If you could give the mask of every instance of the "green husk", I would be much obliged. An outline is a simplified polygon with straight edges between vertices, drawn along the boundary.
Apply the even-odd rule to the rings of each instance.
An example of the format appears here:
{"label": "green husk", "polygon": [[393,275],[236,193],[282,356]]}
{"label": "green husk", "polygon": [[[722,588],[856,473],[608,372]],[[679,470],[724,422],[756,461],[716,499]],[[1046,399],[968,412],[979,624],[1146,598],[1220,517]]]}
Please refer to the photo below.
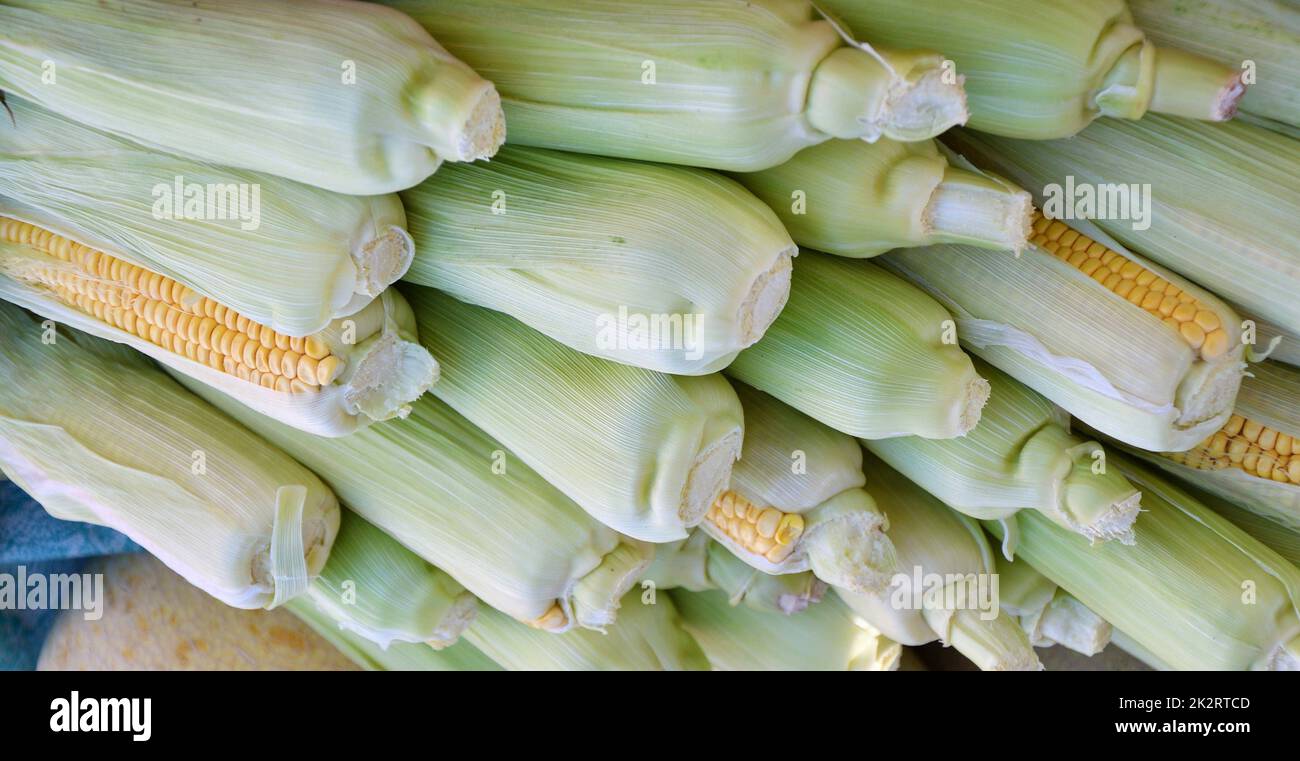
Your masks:
{"label": "green husk", "polygon": [[762,340],[740,354],[725,373],[772,396],[836,430],[867,439],[915,435],[935,438],[962,436],[976,425],[988,393],[987,385],[955,342],[955,329],[946,310],[914,286],[869,262],[853,262],[812,251],[802,252],[788,303]]}
{"label": "green husk", "polygon": [[967,119],[961,78],[944,70],[942,55],[923,51],[873,51],[849,44],[833,24],[820,18],[808,0],[644,0],[633,5],[621,0],[384,0],[422,23],[447,48],[494,82],[502,94],[512,143],[661,162],[744,171],[762,169],[784,162],[798,150],[834,137],[915,140],[931,137]]}
{"label": "green husk", "polygon": [[1127,0],[1133,16],[1151,40],[1162,46],[1172,46],[1245,69],[1246,60],[1254,64],[1253,79],[1240,105],[1241,112],[1300,126],[1300,86],[1294,74],[1300,67],[1300,9],[1284,0]]}
{"label": "green husk", "polygon": [[426,326],[425,345],[441,356],[449,369],[438,384],[436,396],[507,446],[520,459],[606,525],[637,539],[660,542],[684,538],[722,491],[740,451],[743,425],[741,403],[722,376],[670,376],[582,354],[550,339],[505,314],[463,303],[428,288],[406,287],[418,324]]}
{"label": "green husk", "polygon": [[384,648],[356,632],[340,627],[337,620],[306,600],[296,599],[289,603],[288,608],[326,640],[356,664],[367,670],[380,671],[501,671],[501,667],[464,640],[438,651],[425,644],[396,641]]}
{"label": "green husk", "polygon": [[379,423],[342,438],[317,438],[258,414],[183,376],[182,382],[323,476],[348,507],[427,561],[446,572],[484,602],[521,621],[561,632],[575,626],[601,629],[614,621],[620,599],[650,562],[652,549],[602,526],[497,442],[445,405],[426,395],[415,403],[407,420]]}
{"label": "green husk", "polygon": [[655,559],[643,576],[642,589],[666,590],[679,588],[694,592],[718,590],[726,594],[731,605],[743,604],[756,610],[785,614],[796,613],[823,599],[827,586],[810,572],[770,574],[755,570],[703,531],[697,529],[686,540],[656,545]]}
{"label": "green husk", "polygon": [[895,248],[943,243],[964,243],[982,247],[1020,251],[1025,245],[1032,211],[1028,193],[1001,180],[949,165],[933,141],[901,142],[884,139],[872,144],[861,141],[833,140],[805,149],[781,165],[758,172],[735,174],[735,178],[771,207],[799,245],[851,258],[870,258]]}
{"label": "green husk", "polygon": [[435,171],[441,161],[466,161],[491,156],[506,136],[499,99],[492,85],[449,54],[410,18],[375,5],[351,1],[323,3],[294,0],[227,0],[211,4],[161,0],[119,0],[110,4],[65,0],[14,1],[0,8],[0,87],[77,121],[205,162],[267,172],[350,195],[378,195],[414,185]]}
{"label": "green husk", "polygon": [[403,193],[418,254],[405,279],[510,315],[554,339],[585,353],[657,371],[696,375],[722,369],[741,350],[760,338],[787,300],[795,245],[771,210],[731,180],[711,172],[510,146],[489,162],[449,166],[423,184]]}
{"label": "green husk", "polygon": [[1110,641],[1113,629],[1109,624],[1022,560],[1014,562],[999,553],[995,558],[999,582],[999,594],[1001,609],[1006,613],[1017,617],[1030,642],[1036,647],[1049,647],[1058,644],[1087,656],[1092,656],[1102,651]]}
{"label": "green husk", "polygon": [[0,469],[55,517],[107,526],[127,535],[196,587],[237,608],[272,608],[304,592],[325,565],[339,527],[339,506],[334,494],[317,477],[274,446],[177,385],[147,359],[128,348],[43,321],[4,301],[0,305]]}
{"label": "green husk", "polygon": [[667,595],[658,596],[652,604],[643,603],[640,590],[634,589],[624,597],[618,622],[604,632],[577,630],[556,636],[525,627],[492,609],[484,609],[465,635],[465,639],[479,650],[509,670],[619,671],[678,670],[708,670],[709,663],[700,647],[685,629],[677,610]]}
{"label": "green husk", "polygon": [[897,670],[903,649],[856,616],[844,603],[832,596],[794,615],[784,615],[732,604],[724,593],[715,591],[693,592],[678,590],[671,595],[681,612],[685,627],[699,643],[715,670],[734,671],[882,671]]}
{"label": "green husk", "polygon": [[348,510],[343,510],[338,534],[328,561],[305,595],[317,608],[337,621],[339,626],[386,648],[394,642],[426,644],[438,649],[453,645],[474,619],[478,608],[477,600],[450,576],[426,562],[369,522]]}
{"label": "green husk", "polygon": [[1035,140],[1069,137],[1101,115],[1134,120],[1152,111],[1218,121],[1231,118],[1244,89],[1235,61],[1222,64],[1174,49],[1158,47],[1136,26],[1124,0],[1072,0],[1068,2],[1005,0],[954,3],[948,0],[826,0],[825,6],[845,20],[856,34],[888,47],[920,47],[940,50],[955,62],[955,72],[968,77],[972,128],[991,133]]}
{"label": "green husk", "polygon": [[[1194,495],[1148,467],[1111,452],[1108,466],[1121,471],[1144,493],[1140,542],[1128,546],[1112,543],[1090,546],[1086,539],[1070,534],[1029,510],[1017,515],[1019,556],[1116,627],[1116,641],[1124,647],[1121,631],[1168,668],[1208,670],[1294,670],[1300,667],[1300,570],[1198,501]],[[1003,536],[1004,526],[991,520],[984,525],[996,535]]]}
{"label": "green husk", "polygon": [[980,166],[1006,176],[1030,190],[1038,203],[1045,203],[1048,186],[1066,187],[1068,176],[1077,185],[1134,185],[1150,188],[1148,230],[1132,219],[1095,219],[1094,224],[1135,252],[1168,267],[1248,312],[1273,322],[1289,334],[1300,334],[1300,303],[1293,295],[1300,291],[1300,250],[1293,235],[1296,212],[1295,176],[1300,175],[1300,154],[1293,139],[1254,125],[1238,122],[1216,125],[1154,115],[1139,122],[1100,120],[1072,139],[1047,142],[1009,140],[967,131],[951,132],[944,141]]}
{"label": "green husk", "polygon": [[899,569],[888,590],[870,596],[837,589],[836,593],[846,604],[887,637],[904,645],[917,646],[938,640],[962,653],[983,670],[1035,670],[1042,668],[1016,618],[998,609],[998,583],[992,550],[977,523],[953,511],[869,454],[865,462],[870,486],[891,519],[890,533],[899,559]]}
{"label": "green husk", "polygon": [[[980,362],[976,367],[993,389],[979,426],[963,437],[943,440],[910,437],[862,442],[870,451],[950,507],[977,519],[1006,520],[1020,512],[1039,512],[1058,525],[1091,540],[1133,541],[1133,524],[1139,512],[1140,494],[1120,473],[1106,466],[1101,445],[1069,432],[1069,418],[1046,399],[995,368]],[[868,485],[875,491],[869,469]]]}

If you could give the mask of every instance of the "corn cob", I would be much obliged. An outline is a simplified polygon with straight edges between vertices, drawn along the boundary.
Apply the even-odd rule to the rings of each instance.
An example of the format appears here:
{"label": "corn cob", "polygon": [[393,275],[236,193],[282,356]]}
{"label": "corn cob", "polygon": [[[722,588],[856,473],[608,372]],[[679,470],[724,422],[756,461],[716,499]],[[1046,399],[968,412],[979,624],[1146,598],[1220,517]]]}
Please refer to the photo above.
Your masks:
{"label": "corn cob", "polygon": [[724,593],[716,591],[694,592],[676,590],[670,594],[682,615],[685,627],[700,645],[715,670],[736,671],[781,670],[816,671],[885,671],[898,669],[902,648],[865,622],[838,599],[830,597],[795,615],[784,615],[731,604]]}
{"label": "corn cob", "polygon": [[788,574],[810,570],[823,582],[857,591],[870,593],[886,587],[897,562],[885,531],[889,524],[863,486],[861,449],[852,437],[826,427],[761,392],[738,383],[736,390],[744,411],[747,438],[729,487],[710,508],[700,529],[756,569],[771,574]]}
{"label": "corn cob", "polygon": [[464,638],[478,650],[509,670],[580,670],[585,671],[708,670],[709,663],[700,647],[686,630],[672,601],[667,595],[657,596],[653,604],[645,604],[639,599],[641,592],[635,589],[624,596],[618,623],[603,632],[576,630],[560,636],[551,636],[525,627],[492,609],[483,610]]}
{"label": "corn cob", "polygon": [[[1126,546],[1115,543],[1094,546],[1028,510],[1018,515],[1018,555],[1115,627],[1115,641],[1126,649],[1129,638],[1166,668],[1220,670],[1266,669],[1293,670],[1300,666],[1300,570],[1208,508],[1187,491],[1150,468],[1111,452],[1107,461],[1143,491],[1142,535],[1138,544]],[[1008,528],[990,520],[984,526],[1000,537]]]}
{"label": "corn cob", "polygon": [[1195,486],[1215,494],[1233,504],[1300,531],[1300,369],[1269,361],[1254,364],[1243,383],[1231,416],[1221,428],[1185,452],[1150,453],[1135,449],[1132,453]]}
{"label": "corn cob", "polygon": [[427,644],[438,650],[452,645],[475,618],[478,607],[476,598],[445,573],[429,564],[360,516],[344,509],[337,537],[327,563],[303,597],[326,615],[336,620],[338,627],[353,632],[385,649],[395,642]]}
{"label": "corn cob", "polygon": [[428,396],[415,402],[407,420],[379,423],[342,438],[317,438],[258,414],[183,376],[178,379],[324,476],[348,507],[427,561],[442,569],[485,603],[521,621],[547,631],[562,632],[576,626],[600,628],[614,622],[619,600],[650,562],[653,550],[647,545],[629,541],[599,524],[504,448],[451,409]]}
{"label": "corn cob", "polygon": [[874,438],[912,435],[941,438],[963,435],[974,427],[989,393],[987,383],[977,375],[970,360],[957,346],[949,312],[914,286],[871,263],[849,261],[805,250],[786,307],[761,341],[742,352],[726,370],[728,375],[768,394],[830,427],[857,437]]}
{"label": "corn cob", "polygon": [[499,671],[503,668],[462,639],[448,648],[436,650],[426,644],[396,641],[384,648],[353,630],[342,628],[339,621],[310,602],[299,598],[290,602],[287,608],[303,622],[351,661],[365,670],[420,671]]}
{"label": "corn cob", "polygon": [[130,537],[192,583],[227,604],[242,608],[271,608],[303,592],[325,564],[339,524],[339,506],[333,494],[307,469],[175,384],[141,356],[121,346],[42,323],[15,306],[0,302],[0,424],[0,468],[54,517],[112,527]]}
{"label": "corn cob", "polygon": [[914,140],[929,138],[967,119],[961,79],[943,69],[943,56],[923,51],[878,52],[847,41],[843,31],[820,17],[808,0],[653,0],[632,4],[619,0],[384,0],[418,20],[450,50],[493,81],[501,91],[513,143],[604,155],[749,172],[782,163],[798,150],[833,137]]}
{"label": "corn cob", "polygon": [[1246,68],[1249,60],[1254,79],[1240,104],[1241,111],[1300,127],[1300,87],[1294,76],[1300,65],[1300,9],[1285,0],[1127,0],[1137,23],[1157,45],[1176,47],[1216,60]]}
{"label": "corn cob", "polygon": [[761,337],[788,297],[794,243],[770,210],[734,182],[711,172],[510,146],[489,162],[448,167],[435,177],[403,194],[419,253],[405,280],[440,289],[465,301],[505,312],[552,338],[582,352],[649,369],[693,375],[716,371]]}
{"label": "corn cob", "polygon": [[837,588],[835,592],[850,608],[887,637],[903,645],[917,646],[938,640],[962,653],[983,670],[1036,670],[1041,666],[1017,620],[997,609],[998,588],[993,553],[977,523],[952,510],[869,454],[865,466],[872,488],[890,517],[890,534],[896,545],[899,569],[888,590],[867,596]]}
{"label": "corn cob", "polygon": [[457,371],[446,374],[439,386],[438,397],[512,450],[517,456],[601,522],[629,536],[647,541],[670,541],[684,538],[723,491],[742,444],[742,410],[734,391],[721,376],[670,376],[594,358],[559,344],[506,315],[463,303],[428,288],[406,287],[428,346]]}
{"label": "corn cob", "polygon": [[442,161],[467,161],[491,156],[505,138],[499,97],[492,85],[450,55],[411,20],[391,10],[348,0],[231,0],[203,5],[177,0],[123,0],[111,4],[77,0],[15,0],[0,9],[0,87],[80,122],[203,161],[266,172],[342,193],[371,196],[410,187],[434,172]]}
{"label": "corn cob", "polygon": [[995,558],[999,584],[999,603],[1002,611],[1017,618],[1031,643],[1036,647],[1045,648],[1058,644],[1087,656],[1092,656],[1102,651],[1111,640],[1112,626],[1022,560],[1013,562],[999,553]]}
{"label": "corn cob", "polygon": [[1025,244],[1032,210],[1028,193],[1001,180],[949,164],[933,141],[901,142],[883,139],[873,144],[857,141],[833,140],[805,149],[781,165],[758,172],[735,174],[735,178],[771,207],[799,245],[851,258],[871,258],[894,248],[949,243],[964,243],[982,247],[1021,250]]}
{"label": "corn cob", "polygon": [[827,585],[808,572],[773,575],[757,571],[701,530],[695,530],[686,540],[656,545],[655,559],[643,574],[642,589],[683,589],[694,592],[717,590],[725,593],[732,605],[743,604],[753,609],[785,614],[796,613],[823,599]]}
{"label": "corn cob", "polygon": [[[1047,191],[1086,185],[1099,189],[1149,186],[1150,196],[1143,215],[1136,220],[1111,213],[1095,220],[1095,225],[1136,253],[1164,265],[1250,313],[1274,323],[1288,333],[1300,336],[1300,303],[1293,297],[1300,289],[1300,248],[1293,228],[1297,213],[1295,177],[1300,174],[1300,154],[1292,139],[1249,124],[1208,125],[1181,119],[1153,117],[1137,122],[1101,120],[1071,140],[1047,142],[1015,141],[964,131],[944,140],[977,164],[1008,177],[1034,193],[1037,201],[1048,202]],[[1057,193],[1065,212],[1073,212],[1073,197]],[[1234,331],[1237,323],[1224,323]]]}
{"label": "corn cob", "polygon": [[6,101],[13,120],[0,147],[0,215],[40,228],[61,239],[111,253],[116,258],[217,301],[259,323],[293,336],[305,336],[325,328],[331,319],[355,313],[407,270],[414,251],[400,199],[394,194],[365,197],[345,196],[267,174],[215,166],[162,153],[69,120],[28,101],[12,97]]}
{"label": "corn cob", "polygon": [[[1005,520],[1023,510],[1038,511],[1063,528],[1094,540],[1133,541],[1133,524],[1139,512],[1140,494],[1123,476],[1106,467],[1102,445],[1069,432],[1069,418],[1044,398],[993,367],[977,361],[976,368],[989,382],[993,391],[979,426],[963,437],[938,441],[912,437],[862,442],[875,455],[955,510],[977,519]],[[868,468],[868,482],[875,493],[873,475]]]}
{"label": "corn cob", "polygon": [[1028,0],[984,0],[955,3],[945,0],[829,0],[824,6],[841,17],[855,33],[888,47],[921,47],[938,49],[955,61],[955,69],[969,78],[972,129],[1027,139],[1049,139],[1073,135],[1100,115],[1134,120],[1151,111],[1216,121],[1232,118],[1244,90],[1241,70],[1173,48],[1156,47],[1135,24],[1124,0]]}
{"label": "corn cob", "polygon": [[1154,450],[1184,450],[1225,424],[1242,377],[1244,346],[1235,331],[1240,319],[1219,299],[1182,278],[1113,245],[1098,241],[1062,223],[1037,216],[1030,245],[1019,259],[962,246],[901,250],[881,258],[885,265],[922,286],[957,314],[962,344],[987,361],[1016,377],[1097,430],[1131,445]]}

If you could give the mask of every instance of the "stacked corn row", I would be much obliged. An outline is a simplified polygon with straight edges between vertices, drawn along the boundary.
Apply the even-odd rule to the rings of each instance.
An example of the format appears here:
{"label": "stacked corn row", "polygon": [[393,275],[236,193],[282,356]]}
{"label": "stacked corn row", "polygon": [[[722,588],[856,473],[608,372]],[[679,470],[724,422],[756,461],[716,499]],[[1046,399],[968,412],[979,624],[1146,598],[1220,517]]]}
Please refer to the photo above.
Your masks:
{"label": "stacked corn row", "polygon": [[[942,641],[984,669],[1039,668],[1033,647],[1059,644],[1092,654],[1114,638],[1160,667],[1293,668],[1300,664],[1299,572],[1284,558],[1300,525],[1300,382],[1291,370],[1256,364],[1268,348],[1247,336],[1255,314],[1294,336],[1295,200],[1284,191],[1293,138],[1251,126],[1195,124],[1230,119],[1245,89],[1239,69],[1164,44],[1221,52],[1186,33],[1146,35],[1122,0],[1049,3],[833,0],[834,20],[806,0],[474,0],[388,0],[387,5],[291,0],[198,7],[177,0],[63,1],[0,6],[0,84],[17,127],[0,152],[0,297],[102,339],[48,326],[5,304],[0,319],[17,340],[0,348],[0,467],[59,516],[120,528],[196,585],[233,606],[289,608],[365,669],[897,669],[905,647]],[[1065,172],[1116,182],[1131,164],[1160,184],[1150,231],[1051,219],[1031,206]],[[161,215],[141,190],[186,179],[260,187],[261,221]],[[1188,189],[1200,172],[1258,198],[1227,209]],[[949,594],[1005,575],[1003,602],[952,603]],[[1204,498],[1101,445],[1100,435],[1214,495]],[[1240,255],[1251,274],[1237,282],[1211,266],[1221,248]],[[1239,611],[1232,585],[1259,576],[1262,606]],[[195,59],[234,78],[182,75],[157,61]],[[332,68],[341,50],[366,72],[340,89]],[[32,73],[77,51],[56,89]],[[1264,95],[1245,103],[1276,121],[1294,111]],[[225,476],[254,475],[246,509]],[[1070,414],[1100,433],[1097,440],[1071,430]],[[1138,20],[1158,17],[1160,3],[1142,1]],[[219,478],[188,470],[196,452]],[[75,413],[91,404],[112,431]],[[155,359],[198,400],[130,349]],[[185,506],[160,517],[139,504]],[[1196,589],[1182,583],[1209,557]]]}

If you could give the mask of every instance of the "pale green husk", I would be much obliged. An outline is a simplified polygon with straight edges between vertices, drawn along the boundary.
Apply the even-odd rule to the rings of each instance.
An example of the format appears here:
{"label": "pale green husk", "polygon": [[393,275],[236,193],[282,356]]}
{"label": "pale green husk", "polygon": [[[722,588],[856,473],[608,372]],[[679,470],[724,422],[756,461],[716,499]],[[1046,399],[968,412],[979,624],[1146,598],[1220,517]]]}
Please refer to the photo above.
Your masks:
{"label": "pale green husk", "polygon": [[1254,78],[1239,106],[1245,112],[1300,127],[1300,84],[1295,75],[1300,69],[1300,8],[1288,0],[1127,0],[1137,23],[1156,44],[1175,47],[1235,66],[1242,66],[1246,60],[1254,63]]}
{"label": "pale green husk", "polygon": [[700,528],[755,569],[768,573],[783,574],[810,570],[823,582],[861,592],[873,592],[885,588],[897,562],[886,533],[889,522],[863,487],[861,450],[854,438],[827,427],[762,392],[738,383],[736,389],[744,410],[746,439],[741,458],[734,467],[729,489],[754,504],[804,516],[805,527],[791,554],[778,564],[746,548],[707,519]]}
{"label": "pale green husk", "polygon": [[177,385],[145,358],[127,348],[42,321],[9,303],[0,304],[0,469],[55,517],[107,526],[124,533],[194,585],[229,605],[241,608],[271,608],[303,592],[325,564],[339,526],[339,507],[334,495],[316,476],[267,442]]}
{"label": "pale green husk", "polygon": [[1279,521],[1266,517],[1258,512],[1240,507],[1211,493],[1191,487],[1190,491],[1204,504],[1226,518],[1238,527],[1298,567],[1300,567],[1300,531]]}
{"label": "pale green husk", "polygon": [[13,115],[13,124],[5,124],[0,160],[0,215],[22,220],[177,281],[252,320],[289,335],[304,336],[324,329],[331,319],[354,313],[407,271],[414,252],[401,202],[395,194],[356,197],[335,193],[265,173],[222,167],[159,152],[77,123],[12,95],[5,100]]}
{"label": "pale green husk", "polygon": [[827,586],[810,572],[771,574],[756,570],[701,530],[696,530],[686,540],[657,545],[654,561],[645,572],[641,583],[643,589],[663,590],[679,588],[694,592],[718,590],[726,594],[731,605],[743,604],[756,610],[788,614],[796,613],[823,599]]}
{"label": "pale green husk", "polygon": [[[1016,618],[997,609],[998,591],[993,552],[977,523],[953,511],[877,459],[868,455],[866,465],[869,485],[890,518],[890,535],[897,551],[899,570],[888,589],[873,596],[835,590],[847,605],[891,639],[905,645],[921,645],[938,640],[958,650],[983,670],[1036,670],[1041,666]],[[941,599],[931,599],[930,594],[938,594],[943,590]]]}
{"label": "pale green husk", "polygon": [[338,621],[305,599],[294,599],[287,608],[347,657],[363,669],[375,671],[499,671],[503,668],[464,640],[444,649],[437,650],[425,644],[396,641],[384,648],[355,632],[340,627]]}
{"label": "pale green husk", "polygon": [[694,592],[678,590],[671,594],[681,612],[685,627],[697,640],[715,670],[730,671],[881,671],[897,670],[903,649],[865,622],[837,598],[832,596],[794,615],[786,615],[731,603],[724,593],[716,591]]}
{"label": "pale green husk", "polygon": [[1267,319],[1294,336],[1300,333],[1300,259],[1295,231],[1296,207],[1295,177],[1300,176],[1300,154],[1293,139],[1241,121],[1217,125],[1154,115],[1139,122],[1101,120],[1070,140],[1045,142],[1008,140],[969,131],[954,132],[944,140],[977,164],[1022,184],[1042,203],[1044,186],[1054,183],[1064,187],[1068,175],[1077,184],[1136,184],[1150,187],[1150,229],[1140,230],[1129,219],[1097,219],[1095,224],[1138,254],[1165,265],[1253,315]]}
{"label": "pale green husk", "polygon": [[[941,440],[908,437],[862,442],[870,451],[952,508],[977,519],[1005,520],[1021,511],[1038,511],[1058,525],[1093,540],[1133,541],[1133,524],[1138,515],[1140,494],[1119,472],[1106,468],[1100,444],[1069,432],[1068,417],[1046,399],[995,368],[980,362],[976,367],[993,389],[979,426],[963,437]],[[876,494],[872,474],[868,468],[868,487]]]}
{"label": "pale green husk", "polygon": [[508,670],[545,671],[657,671],[708,670],[709,663],[700,647],[684,627],[677,610],[667,595],[658,595],[652,604],[643,603],[640,590],[633,589],[623,599],[618,622],[603,632],[579,630],[556,636],[525,627],[492,609],[484,609],[465,635],[465,640]]}
{"label": "pale green husk", "polygon": [[204,5],[176,0],[118,0],[110,4],[64,0],[17,1],[0,8],[0,87],[80,122],[206,162],[266,172],[343,193],[372,196],[415,185],[443,162],[489,157],[505,138],[500,105],[494,86],[445,51],[411,19],[380,6],[348,0],[326,3],[297,0],[230,0]]}
{"label": "pale green husk", "polygon": [[742,349],[758,340],[787,300],[795,245],[771,210],[731,180],[708,171],[509,146],[489,162],[449,166],[421,185],[403,193],[418,254],[405,280],[441,289],[459,299],[507,313],[554,339],[584,353],[658,371],[696,375],[722,369]]}
{"label": "pale green husk", "polygon": [[[1110,467],[1120,469],[1144,493],[1140,540],[1134,546],[1111,543],[1090,546],[1086,539],[1070,534],[1029,510],[1017,516],[1019,533],[1018,554],[1112,625],[1122,647],[1121,631],[1162,663],[1173,669],[1222,670],[1264,669],[1293,670],[1300,668],[1300,570],[1198,501],[1191,493],[1145,466],[1111,452]],[[984,525],[1000,537],[1003,526],[991,520]]]}
{"label": "pale green husk", "polygon": [[1058,644],[1087,656],[1092,656],[1102,651],[1110,641],[1113,630],[1109,623],[1102,619],[1023,560],[1013,562],[1000,553],[995,558],[999,582],[999,598],[1002,611],[1017,618],[1031,643],[1036,647],[1049,647]]}
{"label": "pale green husk", "polygon": [[343,510],[338,534],[328,562],[308,590],[306,599],[338,622],[339,627],[353,632],[385,648],[396,642],[427,644],[439,649],[454,644],[476,615],[477,601],[462,585],[406,548],[372,524],[349,510]]}
{"label": "pale green husk", "polygon": [[[1038,391],[1099,431],[1130,444],[1154,450],[1181,451],[1195,445],[1227,421],[1244,367],[1245,348],[1232,329],[1240,320],[1226,303],[1175,274],[1124,250],[1118,252],[1195,297],[1206,308],[1217,314],[1231,337],[1229,347],[1214,360],[1205,360],[1172,328],[1046,250],[1031,243],[1018,258],[962,245],[894,251],[878,261],[924,288],[956,314],[962,346]],[[1095,239],[1101,234],[1074,220],[1069,224]],[[1110,240],[1097,241],[1116,249]]]}
{"label": "pale green husk", "polygon": [[727,374],[772,396],[832,428],[861,438],[878,438],[913,435],[942,438],[964,435],[976,425],[988,393],[987,383],[977,375],[969,357],[953,342],[944,341],[952,326],[951,317],[943,307],[911,284],[871,263],[850,261],[812,251],[801,253],[788,304],[760,342],[742,352],[727,370]]}
{"label": "pale green husk", "polygon": [[966,76],[971,104],[970,126],[981,131],[1030,139],[1067,138],[1101,115],[1137,120],[1150,110],[1216,120],[1230,119],[1241,96],[1240,72],[1233,61],[1218,63],[1154,45],[1137,26],[1123,0],[1072,0],[1065,2],[1010,0],[955,1],[949,0],[825,0],[825,6],[845,20],[856,34],[884,47],[938,49],[955,62],[955,72]]}
{"label": "pale green husk", "polygon": [[876,142],[833,140],[803,150],[785,163],[763,171],[733,175],[774,210],[798,245],[852,258],[871,258],[894,248],[960,242],[987,248],[1021,250],[1025,245],[1032,211],[1029,194],[1007,182],[949,165],[933,141],[903,142],[884,139]]}
{"label": "pale green husk", "polygon": [[671,376],[582,354],[543,335],[507,315],[461,302],[428,288],[405,287],[428,348],[440,356],[448,368],[437,387],[436,396],[507,446],[514,454],[603,523],[627,535],[649,542],[683,539],[725,487],[741,446],[743,424],[740,401],[722,376]]}
{"label": "pale green husk", "polygon": [[275,443],[322,476],[348,507],[454,578],[484,602],[523,622],[536,621],[558,604],[564,615],[557,630],[578,626],[600,628],[613,622],[620,599],[651,560],[652,548],[626,539],[595,521],[501,445],[445,405],[428,396],[416,401],[407,420],[379,423],[342,438],[323,438],[306,434],[251,411],[184,376],[181,381]]}
{"label": "pale green husk", "polygon": [[929,138],[967,119],[961,79],[944,72],[942,55],[916,51],[869,52],[849,45],[832,24],[820,18],[808,0],[643,0],[634,4],[621,0],[384,0],[422,23],[448,49],[495,83],[501,93],[513,143],[661,162],[750,171],[780,164],[801,148],[835,137],[874,140],[882,136],[911,140]]}

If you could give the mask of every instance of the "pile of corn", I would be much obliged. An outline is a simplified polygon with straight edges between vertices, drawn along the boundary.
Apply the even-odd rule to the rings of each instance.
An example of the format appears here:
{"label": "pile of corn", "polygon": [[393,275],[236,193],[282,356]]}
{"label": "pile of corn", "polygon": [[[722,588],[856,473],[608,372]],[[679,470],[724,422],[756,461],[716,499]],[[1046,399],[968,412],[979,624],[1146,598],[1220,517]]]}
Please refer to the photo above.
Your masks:
{"label": "pile of corn", "polygon": [[[3,0],[0,24],[0,470],[57,517],[121,530],[195,588],[234,608],[288,610],[359,667],[374,669],[893,669],[913,664],[911,648],[941,642],[985,670],[1042,669],[1041,649],[1057,645],[1091,656],[1114,643],[1154,668],[1300,670],[1300,366],[1300,261],[1300,106],[1290,85],[1300,50],[1300,11],[1266,0],[1181,3],[1146,0],[854,0],[234,0],[198,5],[178,0]],[[86,664],[69,629],[42,662]],[[112,649],[111,667],[147,667]]]}

